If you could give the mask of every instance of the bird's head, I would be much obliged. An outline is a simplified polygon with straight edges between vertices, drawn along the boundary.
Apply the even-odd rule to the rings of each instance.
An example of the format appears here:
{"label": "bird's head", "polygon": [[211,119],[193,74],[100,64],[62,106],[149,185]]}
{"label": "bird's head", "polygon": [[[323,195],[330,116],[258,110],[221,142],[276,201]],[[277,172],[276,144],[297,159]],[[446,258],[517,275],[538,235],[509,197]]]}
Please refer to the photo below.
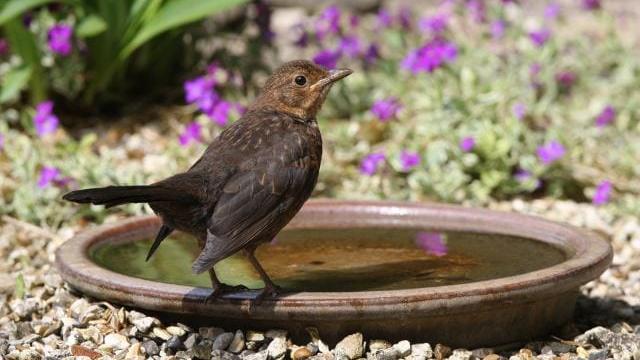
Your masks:
{"label": "bird's head", "polygon": [[269,108],[294,115],[304,119],[314,118],[321,107],[333,83],[351,74],[353,70],[345,69],[328,70],[309,61],[303,60],[294,60],[286,63],[276,70],[266,82],[259,96],[251,108],[255,110]]}

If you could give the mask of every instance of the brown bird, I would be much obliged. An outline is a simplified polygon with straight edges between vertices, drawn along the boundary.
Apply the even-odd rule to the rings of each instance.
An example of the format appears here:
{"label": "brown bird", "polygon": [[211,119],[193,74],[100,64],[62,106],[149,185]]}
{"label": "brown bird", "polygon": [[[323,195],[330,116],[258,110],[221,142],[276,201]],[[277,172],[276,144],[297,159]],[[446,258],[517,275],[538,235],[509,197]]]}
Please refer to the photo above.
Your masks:
{"label": "brown bird", "polygon": [[74,191],[66,194],[63,198],[70,201],[103,205],[110,207],[127,203],[148,203],[155,213],[161,217],[163,223],[147,255],[148,261],[163,240],[176,229],[196,236],[202,250],[192,266],[194,274],[209,271],[213,290],[207,301],[233,288],[218,281],[213,265],[242,249],[266,285],[259,297],[276,295],[279,290],[256,259],[254,252],[259,244],[269,241],[292,219],[312,193],[317,181],[322,151],[322,141],[316,117],[333,83],[353,73],[350,69],[327,70],[308,61],[296,60],[282,65],[266,82],[259,96],[240,119],[225,129],[208,147],[200,159],[186,171],[147,186],[112,186]]}

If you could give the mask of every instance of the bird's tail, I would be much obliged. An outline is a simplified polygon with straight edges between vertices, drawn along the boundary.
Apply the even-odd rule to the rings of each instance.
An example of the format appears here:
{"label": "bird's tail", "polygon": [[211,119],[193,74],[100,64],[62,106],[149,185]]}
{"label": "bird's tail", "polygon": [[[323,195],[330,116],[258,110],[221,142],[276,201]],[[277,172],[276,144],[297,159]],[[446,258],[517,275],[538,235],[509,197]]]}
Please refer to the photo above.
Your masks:
{"label": "bird's tail", "polygon": [[111,186],[100,188],[95,188],[72,191],[64,195],[63,199],[74,202],[81,203],[89,203],[111,207],[128,203],[145,203],[157,201],[169,201],[177,199],[178,193],[167,188],[155,185],[147,186]]}

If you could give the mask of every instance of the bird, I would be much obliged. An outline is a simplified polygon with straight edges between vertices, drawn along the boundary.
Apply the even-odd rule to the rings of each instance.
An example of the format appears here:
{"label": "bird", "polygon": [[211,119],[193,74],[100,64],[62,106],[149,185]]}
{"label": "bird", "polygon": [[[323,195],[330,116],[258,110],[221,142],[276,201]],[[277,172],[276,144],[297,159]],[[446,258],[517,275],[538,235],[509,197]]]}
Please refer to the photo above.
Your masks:
{"label": "bird", "polygon": [[160,219],[162,223],[146,257],[147,262],[163,241],[176,229],[196,237],[201,250],[192,265],[192,272],[198,274],[208,271],[213,289],[204,302],[211,301],[226,293],[240,289],[223,283],[217,277],[214,264],[242,250],[265,284],[256,298],[275,297],[283,290],[273,282],[255,256],[255,250],[260,244],[271,241],[294,216],[310,196],[318,180],[322,154],[322,139],[316,118],[333,84],[353,72],[349,69],[328,69],[307,60],[295,60],[284,63],[268,78],[255,100],[241,117],[223,130],[209,145],[201,157],[186,171],[148,185],[112,186],[71,191],[62,197],[68,201],[101,205],[109,207],[130,203],[147,203]]}

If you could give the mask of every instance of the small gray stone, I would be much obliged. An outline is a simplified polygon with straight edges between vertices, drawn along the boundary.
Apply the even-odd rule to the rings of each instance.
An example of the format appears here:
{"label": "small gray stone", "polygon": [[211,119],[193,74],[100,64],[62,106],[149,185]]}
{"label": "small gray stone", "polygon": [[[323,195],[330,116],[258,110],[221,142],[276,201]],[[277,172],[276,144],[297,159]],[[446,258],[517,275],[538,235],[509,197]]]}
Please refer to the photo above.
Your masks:
{"label": "small gray stone", "polygon": [[547,344],[547,345],[551,350],[554,354],[558,354],[559,355],[561,354],[575,352],[577,346],[560,342],[552,342]]}
{"label": "small gray stone", "polygon": [[229,332],[225,332],[217,336],[213,342],[212,349],[215,350],[224,350],[228,348],[230,344],[234,337],[234,333]]}
{"label": "small gray stone", "polygon": [[157,355],[159,352],[159,348],[155,341],[151,340],[147,340],[142,343],[142,348],[143,348],[146,355],[151,356]]}
{"label": "small gray stone", "polygon": [[249,332],[248,330],[245,337],[246,341],[260,342],[265,340],[265,336],[264,333],[250,330]]}
{"label": "small gray stone", "polygon": [[286,340],[287,334],[287,330],[273,329],[272,330],[268,330],[264,335],[266,337],[272,339],[281,338]]}
{"label": "small gray stone", "polygon": [[411,346],[410,342],[406,340],[403,340],[399,342],[393,345],[393,346],[399,353],[401,357],[405,357],[409,355],[411,352]]}
{"label": "small gray stone", "polygon": [[400,358],[401,357],[399,351],[394,347],[390,347],[385,349],[384,349],[373,352],[367,353],[367,359],[370,360],[396,360]]}
{"label": "small gray stone", "polygon": [[212,340],[216,338],[220,334],[224,333],[224,330],[220,328],[214,327],[202,327],[200,328],[199,329],[199,334],[202,338],[206,339],[210,339]]}
{"label": "small gray stone", "polygon": [[104,344],[114,349],[121,350],[127,349],[129,346],[129,342],[127,338],[127,337],[117,333],[113,333],[106,335],[104,338]]}
{"label": "small gray stone", "polygon": [[237,355],[221,350],[213,350],[211,354],[211,358],[213,359],[220,360],[240,360],[241,358]]}
{"label": "small gray stone", "polygon": [[243,359],[246,360],[267,360],[268,356],[267,350],[263,350],[255,353],[243,356]]}
{"label": "small gray stone", "polygon": [[274,338],[268,346],[267,349],[268,358],[273,359],[283,359],[286,354],[287,347],[285,338],[281,337],[276,337],[278,338]]}
{"label": "small gray stone", "polygon": [[164,341],[166,341],[170,339],[172,335],[167,332],[167,331],[163,329],[158,327],[154,327],[152,332],[154,336]]}
{"label": "small gray stone", "polygon": [[607,359],[608,351],[607,349],[596,349],[598,350],[591,351],[588,355],[588,360],[605,360]]}
{"label": "small gray stone", "polygon": [[312,342],[311,342],[307,344],[306,347],[310,352],[312,355],[312,356],[317,354],[319,350],[319,347],[315,344]]}
{"label": "small gray stone", "polygon": [[480,348],[472,350],[472,355],[473,357],[482,359],[486,357],[487,356],[494,354],[495,352],[493,349],[489,348]]}
{"label": "small gray stone", "polygon": [[345,357],[352,360],[362,357],[364,352],[363,343],[363,335],[360,333],[355,333],[350,335],[349,335],[340,341],[336,346],[334,352],[337,357]]}
{"label": "small gray stone", "polygon": [[375,351],[386,349],[392,346],[392,345],[389,341],[377,339],[376,339],[369,341],[369,350],[373,353],[377,352]]}
{"label": "small gray stone", "polygon": [[184,336],[186,333],[186,331],[182,328],[178,326],[170,326],[166,328],[166,330],[169,334],[180,337]]}
{"label": "small gray stone", "polygon": [[449,359],[450,360],[470,360],[472,356],[473,355],[471,351],[463,349],[455,349]]}
{"label": "small gray stone", "polygon": [[196,344],[191,348],[192,352],[196,358],[200,359],[207,360],[211,358],[212,346],[212,341],[207,339],[206,339],[199,343],[200,344]]}
{"label": "small gray stone", "polygon": [[152,326],[159,324],[158,320],[154,318],[150,317],[146,317],[142,318],[136,319],[130,322],[140,331],[144,333],[148,333]]}
{"label": "small gray stone", "polygon": [[176,351],[184,349],[184,345],[178,336],[174,335],[165,343],[167,344],[167,348],[175,352]]}
{"label": "small gray stone", "polygon": [[192,333],[185,339],[184,344],[185,348],[188,349],[192,349],[195,344],[197,343],[199,335],[194,333]]}
{"label": "small gray stone", "polygon": [[228,348],[227,347],[227,351],[237,354],[241,352],[244,349],[245,345],[245,340],[243,332],[241,330],[237,330]]}

